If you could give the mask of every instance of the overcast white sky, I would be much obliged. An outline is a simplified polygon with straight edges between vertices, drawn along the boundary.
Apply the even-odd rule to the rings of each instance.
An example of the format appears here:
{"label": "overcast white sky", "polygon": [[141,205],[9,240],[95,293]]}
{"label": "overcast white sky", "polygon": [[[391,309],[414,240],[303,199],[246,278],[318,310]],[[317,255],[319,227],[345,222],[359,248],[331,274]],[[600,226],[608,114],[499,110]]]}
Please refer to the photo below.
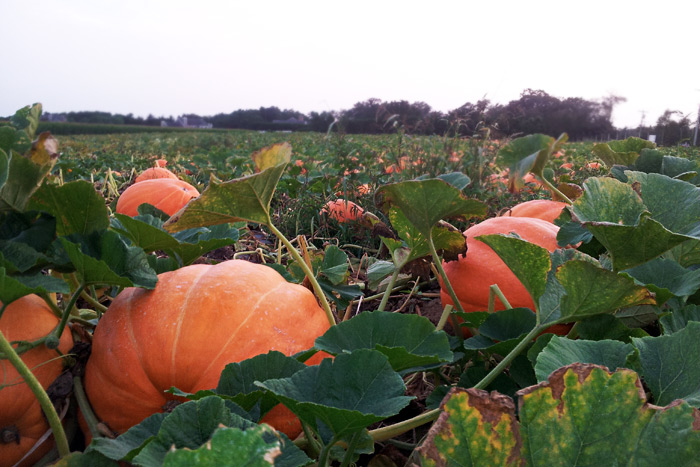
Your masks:
{"label": "overcast white sky", "polygon": [[612,94],[628,98],[612,114],[615,125],[637,127],[644,111],[646,124],[653,123],[665,109],[679,110],[694,122],[700,100],[700,3],[696,0],[635,1],[617,0],[384,1],[200,0],[0,0],[1,35],[0,60],[0,115],[11,115],[16,109],[39,100],[48,112],[91,110],[161,116],[195,113],[205,115],[263,106],[297,109],[303,112],[346,109],[365,99],[422,101],[443,112],[483,98],[503,104],[516,99],[525,88],[541,89],[557,97],[580,97],[593,100]]}

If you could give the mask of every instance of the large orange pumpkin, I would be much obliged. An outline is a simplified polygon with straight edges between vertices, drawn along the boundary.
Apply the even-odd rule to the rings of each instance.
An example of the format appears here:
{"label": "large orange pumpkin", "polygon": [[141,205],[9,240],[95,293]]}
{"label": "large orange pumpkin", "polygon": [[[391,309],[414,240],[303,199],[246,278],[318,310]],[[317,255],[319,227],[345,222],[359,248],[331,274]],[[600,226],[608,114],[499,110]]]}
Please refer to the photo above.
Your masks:
{"label": "large orange pumpkin", "polygon": [[161,166],[153,167],[145,170],[135,178],[134,183],[138,183],[146,180],[155,179],[159,179],[163,178],[168,179],[178,179],[177,175],[168,169]]}
{"label": "large orange pumpkin", "polygon": [[[196,264],[161,274],[154,290],[128,288],[119,294],[99,322],[95,330],[92,351],[85,373],[85,389],[97,417],[108,424],[112,430],[121,433],[153,413],[162,412],[167,402],[178,398],[163,392],[173,386],[188,392],[215,388],[225,366],[275,349],[289,356],[312,347],[316,338],[322,335],[330,326],[325,314],[310,291],[304,287],[286,282],[284,278],[271,268],[241,260],[230,260],[214,265]],[[299,422],[286,408],[278,406],[263,419],[294,438],[301,430]]]}
{"label": "large orange pumpkin", "polygon": [[564,202],[540,199],[541,200],[532,200],[517,204],[503,214],[503,216],[520,217],[528,217],[541,219],[553,223],[556,218],[560,215],[562,211],[568,204]]}
{"label": "large orange pumpkin", "polygon": [[173,215],[188,203],[191,199],[199,196],[198,190],[187,182],[177,179],[152,179],[133,184],[126,189],[120,196],[117,202],[116,209],[117,213],[133,216],[138,214],[137,207],[144,203],[147,203],[152,205],[169,215]]}
{"label": "large orange pumpkin", "polygon": [[351,201],[343,199],[338,199],[327,202],[321,210],[319,214],[326,214],[330,217],[341,223],[344,223],[354,221],[361,219],[365,210],[355,203]]}
{"label": "large orange pumpkin", "polygon": [[[25,455],[49,429],[41,408],[35,396],[8,360],[0,360],[0,466],[10,466],[20,461]],[[36,295],[28,295],[13,302],[6,308],[0,319],[0,330],[8,341],[33,340],[46,336],[57,326],[59,320],[44,301]],[[42,345],[21,354],[22,360],[33,372],[45,390],[63,372],[63,362],[58,352]],[[51,436],[35,449],[20,465],[32,465],[44,456],[55,444]],[[73,347],[71,332],[66,328],[59,341],[59,350],[65,354]]]}
{"label": "large orange pumpkin", "polygon": [[[467,247],[467,253],[458,260],[442,263],[446,274],[465,312],[484,311],[488,310],[489,287],[496,283],[512,307],[525,307],[534,310],[534,302],[523,285],[501,259],[489,246],[475,238],[482,235],[502,233],[507,234],[513,232],[525,240],[538,245],[552,252],[557,248],[556,236],[559,229],[556,225],[541,219],[525,217],[494,217],[468,228],[465,232]],[[443,306],[453,303],[441,280],[441,298]],[[496,299],[495,311],[503,310],[505,306]],[[565,332],[567,328],[563,327],[550,330],[554,332]]]}

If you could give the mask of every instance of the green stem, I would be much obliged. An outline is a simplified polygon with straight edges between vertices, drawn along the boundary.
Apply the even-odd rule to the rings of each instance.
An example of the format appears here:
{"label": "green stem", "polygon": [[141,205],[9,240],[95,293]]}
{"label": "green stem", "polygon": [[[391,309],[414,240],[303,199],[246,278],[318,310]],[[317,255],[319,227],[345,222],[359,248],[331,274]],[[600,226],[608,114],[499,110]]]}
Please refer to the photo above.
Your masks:
{"label": "green stem", "polygon": [[100,314],[103,314],[107,311],[107,307],[101,303],[91,295],[84,291],[82,291],[80,295],[83,299],[96,309]]}
{"label": "green stem", "polygon": [[384,311],[389,298],[393,290],[392,290],[400,272],[401,267],[395,267],[394,271],[391,277],[378,308],[377,307],[377,311]]}
{"label": "green stem", "polygon": [[362,431],[358,431],[358,432],[354,434],[349,445],[346,450],[346,452],[340,467],[346,467],[350,465],[353,453],[361,438]]}
{"label": "green stem", "polygon": [[55,337],[60,338],[66,326],[72,310],[81,294],[85,289],[86,285],[81,283],[72,295],[70,300],[62,315],[61,320],[54,332]]}
{"label": "green stem", "polygon": [[34,394],[43,410],[54,436],[59,455],[61,457],[67,456],[70,452],[68,440],[60,419],[47,393],[29,368],[17,354],[12,346],[7,340],[2,332],[0,332],[0,351],[7,360],[12,364]]}
{"label": "green stem", "polygon": [[444,307],[444,309],[437,326],[436,325],[436,330],[439,331],[443,329],[450,315],[453,308],[453,306],[449,304]]}
{"label": "green stem", "polygon": [[73,377],[73,388],[74,394],[81,412],[87,424],[93,439],[102,436],[97,426],[99,422],[90,405],[83,387],[81,378],[78,376]]}
{"label": "green stem", "polygon": [[425,424],[436,420],[442,411],[438,408],[423,413],[417,416],[395,424],[369,431],[369,434],[375,442],[382,442],[400,435]]}
{"label": "green stem", "polygon": [[336,322],[326,297],[312,271],[298,252],[284,235],[270,222],[266,225],[282,242],[301,269],[303,270],[309,280],[324,311],[331,326],[335,325]]}
{"label": "green stem", "polygon": [[338,437],[334,436],[328,444],[324,445],[320,453],[318,463],[318,467],[325,467],[329,466],[330,451],[333,445],[338,441]]}
{"label": "green stem", "polygon": [[570,199],[563,193],[558,189],[548,180],[544,176],[540,174],[534,174],[539,177],[542,182],[550,192],[554,193],[567,203],[570,205],[574,202]]}
{"label": "green stem", "polygon": [[497,296],[506,309],[511,309],[512,307],[500,289],[497,284],[494,284],[489,287],[489,305],[488,312],[495,312],[495,299]]}
{"label": "green stem", "polygon": [[542,332],[543,328],[542,326],[536,325],[517,345],[514,349],[510,352],[480,381],[473,387],[477,389],[485,389],[527,346],[538,334]]}
{"label": "green stem", "polygon": [[[453,306],[457,309],[458,312],[464,313],[464,310],[442,266],[442,260],[437,253],[431,234],[428,237],[428,244],[430,249],[434,264],[443,281],[444,286],[447,290],[449,295],[453,302]],[[455,328],[455,334],[461,342],[464,340],[462,333],[459,328]]]}

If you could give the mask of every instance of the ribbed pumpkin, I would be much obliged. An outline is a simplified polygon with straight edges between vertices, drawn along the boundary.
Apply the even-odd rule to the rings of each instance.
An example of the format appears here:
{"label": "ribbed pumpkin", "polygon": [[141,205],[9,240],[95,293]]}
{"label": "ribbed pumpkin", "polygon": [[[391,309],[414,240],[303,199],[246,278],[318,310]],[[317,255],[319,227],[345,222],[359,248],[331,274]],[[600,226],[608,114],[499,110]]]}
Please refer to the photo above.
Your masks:
{"label": "ribbed pumpkin", "polygon": [[[8,360],[0,360],[0,466],[10,466],[20,461],[25,455],[49,429],[39,404],[35,396]],[[13,302],[6,308],[0,320],[0,330],[8,341],[35,340],[49,334],[57,325],[59,320],[43,300],[35,295],[28,295]],[[56,350],[49,349],[44,346],[40,346],[21,354],[21,358],[33,372],[45,390],[63,372],[63,361]],[[21,465],[32,465],[45,455],[55,444],[51,436],[26,458]],[[65,354],[72,348],[73,342],[70,330],[66,328],[60,339],[58,349]]]}
{"label": "ribbed pumpkin", "polygon": [[[88,397],[98,417],[116,431],[122,433],[151,414],[162,411],[167,402],[178,398],[163,392],[173,386],[188,392],[216,388],[224,366],[273,350],[289,355],[312,347],[315,340],[329,328],[327,317],[310,291],[302,286],[289,283],[272,268],[240,260],[230,260],[214,265],[196,264],[161,274],[154,290],[127,288],[117,296],[96,327],[91,355],[85,371],[85,386]],[[292,438],[302,430],[298,421],[285,407],[277,406],[263,421],[269,421]]]}
{"label": "ribbed pumpkin", "polygon": [[135,178],[134,183],[138,183],[146,180],[155,179],[178,179],[177,175],[168,169],[161,166],[153,167],[145,170]]}
{"label": "ribbed pumpkin", "polygon": [[[469,228],[465,231],[467,247],[466,257],[462,256],[459,260],[442,263],[445,271],[465,312],[484,311],[488,309],[489,287],[496,283],[512,307],[526,307],[534,310],[533,300],[523,285],[494,251],[484,243],[474,238],[483,235],[513,232],[525,240],[538,245],[552,252],[557,248],[556,236],[559,229],[556,225],[540,219],[525,217],[494,217],[486,220]],[[441,281],[441,298],[443,306],[447,304],[454,304]],[[496,311],[504,309],[500,301],[496,300]],[[551,331],[565,332],[557,328]]]}
{"label": "ribbed pumpkin", "polygon": [[541,219],[553,223],[556,218],[560,215],[562,211],[568,204],[563,202],[548,200],[532,200],[517,204],[503,214],[504,217],[528,217]]}
{"label": "ribbed pumpkin", "polygon": [[351,201],[343,199],[338,199],[327,202],[321,210],[319,214],[325,214],[339,222],[344,223],[354,221],[361,219],[365,210],[355,203]]}
{"label": "ribbed pumpkin", "polygon": [[149,203],[169,215],[173,215],[183,207],[193,198],[198,197],[199,193],[197,189],[185,181],[177,179],[152,179],[133,184],[126,189],[120,196],[117,202],[116,209],[117,213],[133,216],[138,214],[137,207],[144,203]]}

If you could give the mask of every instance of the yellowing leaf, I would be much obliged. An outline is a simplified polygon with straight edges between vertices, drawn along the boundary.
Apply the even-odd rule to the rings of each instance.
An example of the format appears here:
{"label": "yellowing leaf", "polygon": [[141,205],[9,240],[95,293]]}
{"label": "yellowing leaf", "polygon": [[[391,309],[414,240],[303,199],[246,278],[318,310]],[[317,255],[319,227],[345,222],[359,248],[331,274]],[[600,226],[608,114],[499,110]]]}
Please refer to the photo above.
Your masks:
{"label": "yellowing leaf", "polygon": [[256,167],[256,172],[261,172],[268,168],[276,166],[282,163],[289,163],[291,159],[292,149],[291,144],[284,142],[265,147],[251,155]]}

